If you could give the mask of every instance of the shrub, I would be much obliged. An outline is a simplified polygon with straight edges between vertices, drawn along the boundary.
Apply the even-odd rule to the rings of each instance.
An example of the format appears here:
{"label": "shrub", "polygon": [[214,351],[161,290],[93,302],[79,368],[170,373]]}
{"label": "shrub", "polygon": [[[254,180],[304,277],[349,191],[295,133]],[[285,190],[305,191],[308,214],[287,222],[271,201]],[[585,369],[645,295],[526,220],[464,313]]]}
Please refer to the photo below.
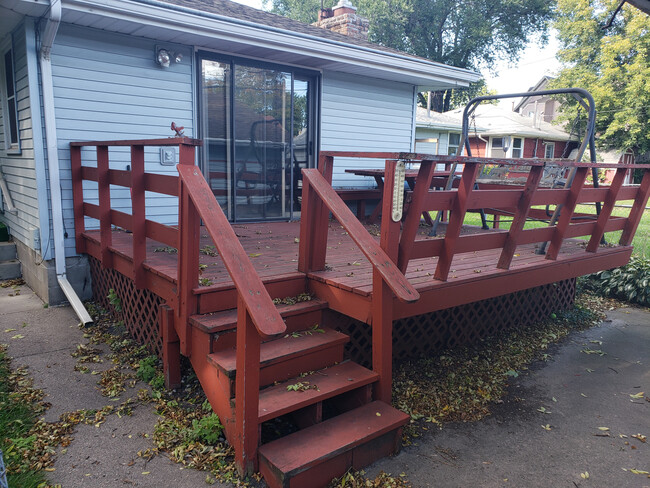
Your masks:
{"label": "shrub", "polygon": [[627,265],[611,270],[602,271],[588,276],[585,284],[588,288],[605,295],[611,296],[642,305],[650,307],[650,258],[639,257],[633,256]]}

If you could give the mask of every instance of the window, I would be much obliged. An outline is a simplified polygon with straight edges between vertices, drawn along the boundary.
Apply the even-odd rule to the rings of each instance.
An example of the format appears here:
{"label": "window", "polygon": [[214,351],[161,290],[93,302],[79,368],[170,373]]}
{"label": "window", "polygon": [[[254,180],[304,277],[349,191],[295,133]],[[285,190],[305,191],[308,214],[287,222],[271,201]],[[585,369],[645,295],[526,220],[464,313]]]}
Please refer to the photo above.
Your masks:
{"label": "window", "polygon": [[19,151],[19,133],[15,85],[13,54],[12,49],[8,49],[3,56],[4,60],[3,66],[4,70],[2,79],[4,84],[4,92],[5,98],[3,106],[3,113],[5,116],[4,126],[5,124],[5,148],[10,151]]}
{"label": "window", "polygon": [[554,152],[555,144],[553,143],[546,143],[545,148],[545,158],[548,159],[553,159],[554,157]]}
{"label": "window", "polygon": [[458,133],[449,133],[448,138],[448,155],[456,155],[458,152],[460,144],[460,134]]}
{"label": "window", "polygon": [[521,138],[513,138],[512,143],[512,152],[511,157],[514,158],[522,158],[523,156],[523,139]]}
{"label": "window", "polygon": [[416,153],[438,155],[438,138],[426,138],[422,139],[415,139],[415,149]]}

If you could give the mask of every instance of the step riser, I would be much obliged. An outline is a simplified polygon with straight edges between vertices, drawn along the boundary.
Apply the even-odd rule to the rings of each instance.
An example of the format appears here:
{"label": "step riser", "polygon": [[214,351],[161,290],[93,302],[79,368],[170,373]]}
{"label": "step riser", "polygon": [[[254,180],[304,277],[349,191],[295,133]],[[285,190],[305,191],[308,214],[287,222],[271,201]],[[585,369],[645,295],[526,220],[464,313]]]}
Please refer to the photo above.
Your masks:
{"label": "step riser", "polygon": [[0,262],[14,260],[17,258],[16,247],[15,243],[8,243],[4,242],[0,244]]}
{"label": "step riser", "polygon": [[[344,344],[333,346],[298,357],[289,358],[285,361],[280,362],[264,367],[260,371],[260,386],[262,387],[270,385],[277,381],[283,381],[296,376],[304,372],[315,371],[342,361],[344,353]],[[235,393],[236,377],[230,381],[230,396],[234,399]],[[220,378],[227,379],[226,375],[220,373]]]}
{"label": "step riser", "polygon": [[0,280],[6,280],[18,278],[22,276],[21,267],[21,263],[18,261],[8,261],[6,262],[0,262]]}
{"label": "step riser", "polygon": [[[322,310],[317,310],[298,315],[290,316],[285,318],[285,323],[287,327],[286,333],[290,333],[307,329],[312,327],[318,323],[319,327],[322,323]],[[236,347],[236,325],[233,325],[233,330],[212,334],[211,352],[215,352]]]}
{"label": "step riser", "polygon": [[259,462],[260,470],[270,488],[302,488],[306,487],[315,488],[325,487],[333,478],[342,476],[350,469],[359,470],[371,464],[378,459],[397,453],[401,445],[402,427],[381,436],[350,450],[333,457],[324,462],[306,468],[298,473],[283,474],[276,469],[261,455]]}
{"label": "step riser", "polygon": [[[235,289],[231,289],[202,293],[198,295],[198,313],[203,314],[228,310],[237,307],[237,293]],[[296,278],[288,280],[269,283],[264,283],[269,294],[273,299],[278,298],[283,299],[287,297],[297,296],[307,291],[307,279],[304,277]]]}

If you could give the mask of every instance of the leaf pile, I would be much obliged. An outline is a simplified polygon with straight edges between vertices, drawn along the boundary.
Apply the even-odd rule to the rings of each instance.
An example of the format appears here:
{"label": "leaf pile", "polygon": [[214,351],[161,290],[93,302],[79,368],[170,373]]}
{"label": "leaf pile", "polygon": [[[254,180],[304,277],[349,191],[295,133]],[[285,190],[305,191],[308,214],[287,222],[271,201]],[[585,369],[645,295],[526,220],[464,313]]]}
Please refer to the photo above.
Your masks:
{"label": "leaf pile", "polygon": [[373,479],[369,479],[365,477],[365,471],[356,472],[350,471],[340,478],[332,480],[327,488],[409,488],[412,486],[405,478],[405,474],[403,473],[396,477],[382,471]]}
{"label": "leaf pile", "polygon": [[[600,322],[604,316],[596,310],[603,310],[603,303],[592,296],[586,296],[589,309],[579,303],[572,309],[554,314],[545,322],[529,327],[506,331],[492,338],[464,348],[449,349],[436,356],[402,362],[395,370],[393,389],[393,405],[411,415],[412,420],[438,424],[451,421],[475,421],[489,415],[491,405],[505,396],[509,377],[515,377],[535,359],[546,359],[550,356],[545,352],[550,344],[558,342],[572,331],[590,327]],[[416,424],[412,423],[405,431],[408,436],[418,436],[415,424],[427,430],[423,423]]]}

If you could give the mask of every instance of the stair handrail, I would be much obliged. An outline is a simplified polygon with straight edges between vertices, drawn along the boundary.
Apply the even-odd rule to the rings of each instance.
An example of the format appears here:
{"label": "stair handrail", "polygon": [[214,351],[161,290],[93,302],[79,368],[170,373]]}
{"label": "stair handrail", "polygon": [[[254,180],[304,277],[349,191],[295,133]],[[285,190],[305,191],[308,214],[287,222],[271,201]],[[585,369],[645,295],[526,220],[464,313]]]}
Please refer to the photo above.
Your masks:
{"label": "stair handrail", "polygon": [[[413,303],[419,299],[420,295],[417,291],[386,253],[365,228],[320,172],[316,169],[303,169],[303,201],[305,194],[305,186],[309,187],[308,192],[312,190],[317,194],[320,200],[334,216],[343,227],[371,264],[380,274],[384,281],[400,301],[407,303]],[[303,239],[301,235],[301,244]]]}
{"label": "stair handrail", "polygon": [[177,167],[182,184],[187,189],[198,215],[202,220],[240,296],[248,311],[258,333],[262,339],[269,339],[286,332],[286,326],[265,287],[222,210],[203,175],[198,167],[179,164]]}

